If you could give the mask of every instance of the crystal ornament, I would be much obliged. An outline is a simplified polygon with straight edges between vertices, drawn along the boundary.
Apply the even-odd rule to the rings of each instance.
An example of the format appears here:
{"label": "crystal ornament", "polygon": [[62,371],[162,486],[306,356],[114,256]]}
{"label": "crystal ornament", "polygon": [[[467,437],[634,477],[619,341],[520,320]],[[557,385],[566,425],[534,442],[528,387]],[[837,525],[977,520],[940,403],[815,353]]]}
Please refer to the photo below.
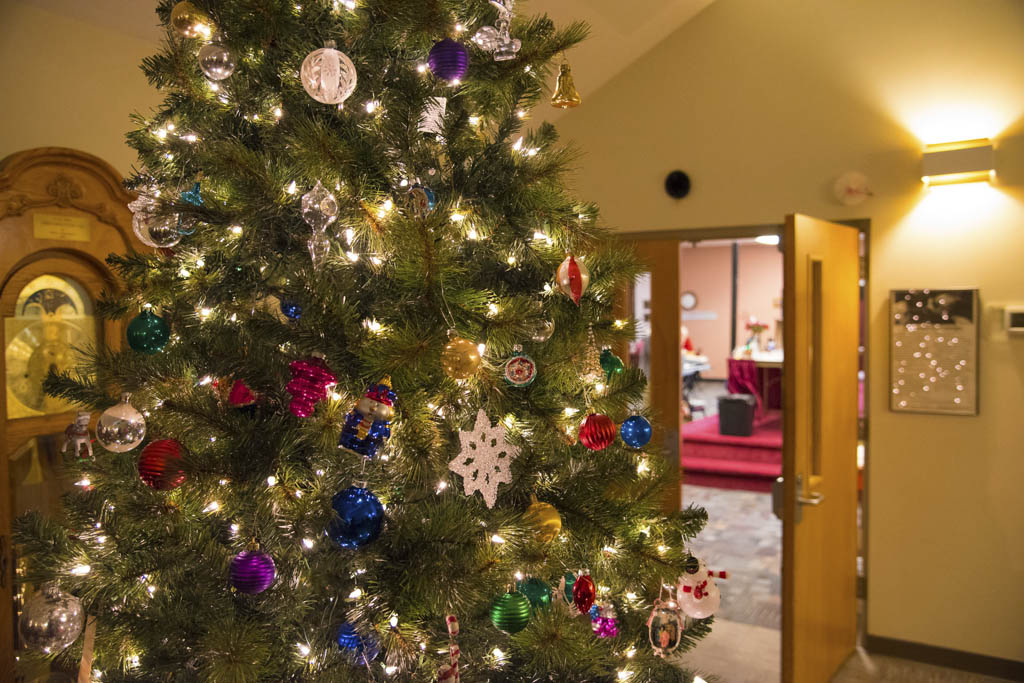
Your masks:
{"label": "crystal ornament", "polygon": [[103,412],[97,421],[96,434],[97,441],[107,450],[112,452],[121,453],[134,449],[143,441],[146,433],[146,423],[142,414],[129,404],[130,394],[122,393],[120,402]]}
{"label": "crystal ornament", "polygon": [[600,363],[600,355],[596,343],[592,325],[588,325],[588,339],[584,357],[583,369],[581,375],[584,380],[591,384],[595,384],[601,381],[604,376],[604,371]]}
{"label": "crystal ornament", "polygon": [[473,429],[459,432],[461,449],[460,454],[449,463],[449,470],[463,477],[465,495],[470,496],[479,491],[482,495],[487,508],[493,508],[496,501],[499,483],[511,483],[511,461],[518,455],[518,451],[507,441],[504,427],[500,423],[494,427],[482,408],[475,417]]}
{"label": "crystal ornament", "polygon": [[495,61],[507,61],[515,58],[521,47],[521,41],[510,36],[509,29],[515,0],[490,0],[490,4],[498,9],[498,16],[495,27],[485,26],[478,30],[472,39],[482,50],[493,53]]}
{"label": "crystal ornament", "polygon": [[326,41],[324,47],[310,53],[303,61],[300,72],[300,77],[304,88],[311,97],[321,103],[335,105],[343,103],[355,90],[357,82],[357,74],[354,64],[348,56],[338,50],[334,41]]}
{"label": "crystal ornament", "polygon": [[222,37],[218,35],[214,37],[213,41],[203,46],[198,53],[198,61],[203,72],[210,80],[217,81],[223,80],[231,76],[236,67],[236,61],[234,55],[222,42]]}
{"label": "crystal ornament", "polygon": [[311,259],[315,268],[323,263],[330,251],[330,242],[325,229],[337,219],[338,211],[338,204],[334,195],[324,187],[318,180],[315,187],[302,197],[302,213],[304,220],[312,227],[312,234],[308,243]]}
{"label": "crystal ornament", "polygon": [[84,611],[78,598],[62,591],[54,581],[43,584],[40,591],[31,597],[24,606],[18,625],[22,642],[26,647],[47,654],[51,654],[65,650],[78,636],[82,630],[84,622]]}

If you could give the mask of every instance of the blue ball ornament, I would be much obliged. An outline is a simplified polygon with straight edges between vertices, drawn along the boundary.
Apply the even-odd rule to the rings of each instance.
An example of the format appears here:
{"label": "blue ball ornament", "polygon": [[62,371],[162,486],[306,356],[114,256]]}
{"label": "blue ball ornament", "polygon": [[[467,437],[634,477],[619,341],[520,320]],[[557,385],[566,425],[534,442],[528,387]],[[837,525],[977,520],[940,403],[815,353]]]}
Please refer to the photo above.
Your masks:
{"label": "blue ball ornament", "polygon": [[340,649],[347,654],[353,664],[362,664],[367,665],[379,655],[379,646],[375,638],[371,636],[361,636],[350,623],[346,622],[339,628],[336,639]]}
{"label": "blue ball ornament", "polygon": [[445,81],[462,80],[468,71],[469,63],[469,52],[466,47],[450,38],[446,38],[434,45],[428,54],[428,63],[431,71],[438,78]]}
{"label": "blue ball ornament", "polygon": [[331,503],[336,515],[328,527],[328,534],[341,548],[350,549],[364,546],[378,538],[382,529],[384,518],[384,509],[378,498],[366,488],[352,486],[336,494]]}
{"label": "blue ball ornament", "polygon": [[622,424],[620,430],[620,434],[623,441],[628,445],[634,448],[641,448],[648,444],[652,436],[652,427],[649,421],[645,418],[638,415],[634,415],[625,420]]}
{"label": "blue ball ornament", "polygon": [[301,305],[295,301],[287,300],[280,300],[279,307],[282,313],[291,321],[297,321],[301,316],[303,310]]}

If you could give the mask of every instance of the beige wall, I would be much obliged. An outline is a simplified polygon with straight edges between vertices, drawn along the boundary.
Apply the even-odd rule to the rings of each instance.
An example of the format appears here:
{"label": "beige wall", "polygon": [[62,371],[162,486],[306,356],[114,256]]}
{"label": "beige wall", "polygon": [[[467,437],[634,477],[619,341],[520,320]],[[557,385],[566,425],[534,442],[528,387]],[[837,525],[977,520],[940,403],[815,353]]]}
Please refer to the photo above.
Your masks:
{"label": "beige wall", "polygon": [[157,45],[123,33],[11,0],[0,0],[0,88],[3,104],[0,108],[0,158],[27,148],[49,146],[70,147],[91,153],[109,162],[124,175],[130,171],[137,155],[124,143],[124,135],[133,127],[128,116],[133,112],[148,114],[162,99],[157,91],[149,86],[139,66],[142,59],[156,51]]}
{"label": "beige wall", "polygon": [[[625,231],[774,223],[791,211],[822,218],[871,218],[869,530],[868,633],[1024,661],[1024,543],[1024,338],[1011,339],[1000,329],[998,306],[1024,300],[1024,40],[1024,3],[1014,0],[782,0],[719,0],[598,92],[583,93],[584,105],[558,122],[564,135],[590,152],[577,179],[580,195],[600,201],[607,222]],[[980,388],[981,414],[977,417],[895,415],[887,410],[887,356],[886,293],[892,287],[978,286],[984,303]],[[918,177],[922,143],[994,136],[1001,183],[923,189]],[[830,198],[833,178],[851,168],[868,174],[875,196],[860,207],[845,208]],[[680,202],[668,198],[661,187],[666,172],[681,167],[693,177],[693,194]]]}

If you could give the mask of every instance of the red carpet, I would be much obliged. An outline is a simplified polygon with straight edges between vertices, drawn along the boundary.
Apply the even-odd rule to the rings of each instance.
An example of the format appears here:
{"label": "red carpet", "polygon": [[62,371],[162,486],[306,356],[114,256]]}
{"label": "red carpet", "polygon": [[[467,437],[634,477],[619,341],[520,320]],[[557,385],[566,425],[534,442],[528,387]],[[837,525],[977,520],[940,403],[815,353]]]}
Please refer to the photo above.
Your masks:
{"label": "red carpet", "polygon": [[713,416],[684,424],[682,429],[681,462],[684,474],[684,484],[765,492],[770,491],[772,481],[781,475],[782,435],[781,412],[770,411],[755,420],[753,435],[747,437],[719,435],[718,416]]}

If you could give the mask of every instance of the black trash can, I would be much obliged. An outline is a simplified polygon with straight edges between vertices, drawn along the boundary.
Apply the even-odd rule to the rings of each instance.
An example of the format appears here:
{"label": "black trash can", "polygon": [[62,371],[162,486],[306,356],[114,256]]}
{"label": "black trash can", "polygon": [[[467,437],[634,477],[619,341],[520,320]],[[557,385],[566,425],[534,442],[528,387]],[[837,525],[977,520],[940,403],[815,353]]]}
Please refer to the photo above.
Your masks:
{"label": "black trash can", "polygon": [[747,394],[731,394],[718,397],[719,421],[719,431],[721,435],[742,436],[750,436],[753,431],[753,425],[757,402],[754,396]]}

